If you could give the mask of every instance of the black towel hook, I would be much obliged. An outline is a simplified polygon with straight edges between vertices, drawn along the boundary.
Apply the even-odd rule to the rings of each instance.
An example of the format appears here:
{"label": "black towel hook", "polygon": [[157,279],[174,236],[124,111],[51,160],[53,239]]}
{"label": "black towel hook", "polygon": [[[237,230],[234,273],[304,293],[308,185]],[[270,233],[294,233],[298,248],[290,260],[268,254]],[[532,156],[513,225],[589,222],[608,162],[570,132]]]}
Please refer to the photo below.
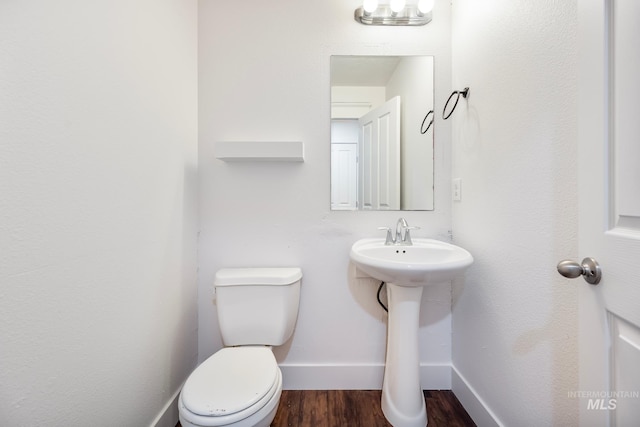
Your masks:
{"label": "black towel hook", "polygon": [[[434,120],[434,111],[430,110],[425,116],[422,123],[420,128],[421,134],[425,134],[429,129],[432,125]],[[431,115],[431,119],[428,124],[425,130],[424,126],[426,124],[425,123],[430,115]]]}
{"label": "black towel hook", "polygon": [[[443,110],[443,118],[444,120],[448,119],[455,110],[457,106],[460,96],[462,94],[463,98],[467,98],[469,93],[469,87],[465,87],[462,91],[455,91],[452,93],[447,101]],[[446,113],[447,107],[452,98],[457,95],[455,102],[451,110],[447,115]]]}

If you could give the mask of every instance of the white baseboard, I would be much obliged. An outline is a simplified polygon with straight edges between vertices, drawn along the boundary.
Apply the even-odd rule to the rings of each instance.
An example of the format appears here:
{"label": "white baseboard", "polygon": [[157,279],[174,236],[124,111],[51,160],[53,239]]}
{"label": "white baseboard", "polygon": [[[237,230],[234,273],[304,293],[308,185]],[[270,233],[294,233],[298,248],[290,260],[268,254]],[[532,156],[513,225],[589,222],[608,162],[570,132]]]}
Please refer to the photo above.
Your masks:
{"label": "white baseboard", "polygon": [[[283,389],[288,390],[380,390],[382,386],[384,364],[364,365],[312,364],[280,364],[283,375]],[[420,365],[421,386],[424,390],[451,390],[451,365],[445,364],[443,365]]]}
{"label": "white baseboard", "polygon": [[179,418],[178,411],[178,400],[181,386],[173,395],[169,401],[165,405],[158,415],[150,425],[152,427],[175,427],[177,423]]}
{"label": "white baseboard", "polygon": [[454,366],[452,366],[452,391],[470,416],[479,427],[502,427],[503,425],[483,400],[473,388]]}

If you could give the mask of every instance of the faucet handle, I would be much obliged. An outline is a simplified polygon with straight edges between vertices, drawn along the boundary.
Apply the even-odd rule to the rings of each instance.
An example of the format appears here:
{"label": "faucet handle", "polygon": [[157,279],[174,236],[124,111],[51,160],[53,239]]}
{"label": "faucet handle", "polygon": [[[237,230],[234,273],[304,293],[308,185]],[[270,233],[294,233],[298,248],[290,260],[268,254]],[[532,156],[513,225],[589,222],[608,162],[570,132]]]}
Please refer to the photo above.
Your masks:
{"label": "faucet handle", "polygon": [[386,236],[385,245],[392,245],[396,242],[395,241],[392,236],[391,229],[392,228],[386,227],[378,227],[378,230],[386,230]]}
{"label": "faucet handle", "polygon": [[405,233],[405,237],[403,242],[408,245],[412,245],[412,242],[410,234],[410,230],[416,229],[420,229],[420,227],[418,226],[410,226],[405,228],[406,232]]}

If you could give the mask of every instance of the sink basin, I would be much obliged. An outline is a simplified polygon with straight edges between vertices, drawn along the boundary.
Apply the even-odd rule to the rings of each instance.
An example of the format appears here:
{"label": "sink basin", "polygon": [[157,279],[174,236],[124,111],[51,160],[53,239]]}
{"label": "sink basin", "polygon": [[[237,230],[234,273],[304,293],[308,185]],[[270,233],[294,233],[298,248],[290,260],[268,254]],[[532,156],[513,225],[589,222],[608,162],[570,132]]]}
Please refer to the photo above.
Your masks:
{"label": "sink basin", "polygon": [[379,238],[368,238],[357,241],[352,247],[350,254],[351,259],[361,271],[374,278],[385,282],[403,286],[426,286],[431,284],[450,280],[471,265],[473,261],[472,255],[463,248],[444,242],[432,239],[414,238],[411,246],[391,245],[385,245],[385,239]]}

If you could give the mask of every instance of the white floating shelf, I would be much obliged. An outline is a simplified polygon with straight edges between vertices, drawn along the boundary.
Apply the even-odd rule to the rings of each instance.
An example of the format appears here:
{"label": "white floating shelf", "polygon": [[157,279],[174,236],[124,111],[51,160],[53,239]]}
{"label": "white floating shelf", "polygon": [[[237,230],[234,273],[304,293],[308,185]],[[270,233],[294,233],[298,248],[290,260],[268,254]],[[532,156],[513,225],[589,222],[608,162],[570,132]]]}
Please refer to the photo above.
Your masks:
{"label": "white floating shelf", "polygon": [[217,158],[226,162],[270,161],[277,162],[304,162],[304,147],[303,142],[299,141],[218,141],[215,146],[215,154]]}

